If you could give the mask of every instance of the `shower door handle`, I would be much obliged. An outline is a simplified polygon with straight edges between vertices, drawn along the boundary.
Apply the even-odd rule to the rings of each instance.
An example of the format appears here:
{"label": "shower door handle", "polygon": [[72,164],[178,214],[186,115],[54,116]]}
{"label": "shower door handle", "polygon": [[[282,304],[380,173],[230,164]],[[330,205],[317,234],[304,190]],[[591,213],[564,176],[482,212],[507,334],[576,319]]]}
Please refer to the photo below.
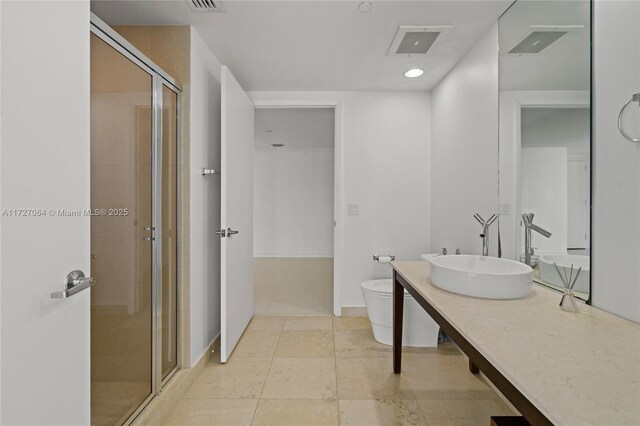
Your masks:
{"label": "shower door handle", "polygon": [[67,298],[84,290],[94,285],[96,281],[93,277],[86,277],[82,271],[78,270],[75,270],[67,275],[65,282],[65,289],[61,291],[51,293],[51,298],[57,299],[60,298]]}
{"label": "shower door handle", "polygon": [[240,232],[237,230],[232,230],[231,228],[227,228],[227,234],[228,236],[237,234]]}

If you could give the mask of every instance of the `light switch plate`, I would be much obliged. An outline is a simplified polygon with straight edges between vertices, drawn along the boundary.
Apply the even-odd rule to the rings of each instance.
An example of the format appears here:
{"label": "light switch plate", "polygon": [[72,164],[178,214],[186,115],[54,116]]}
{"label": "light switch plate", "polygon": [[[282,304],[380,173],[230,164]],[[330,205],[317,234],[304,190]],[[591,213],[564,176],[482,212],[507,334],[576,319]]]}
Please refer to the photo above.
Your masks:
{"label": "light switch plate", "polygon": [[353,202],[347,204],[347,215],[352,216],[359,216],[359,203],[355,202]]}

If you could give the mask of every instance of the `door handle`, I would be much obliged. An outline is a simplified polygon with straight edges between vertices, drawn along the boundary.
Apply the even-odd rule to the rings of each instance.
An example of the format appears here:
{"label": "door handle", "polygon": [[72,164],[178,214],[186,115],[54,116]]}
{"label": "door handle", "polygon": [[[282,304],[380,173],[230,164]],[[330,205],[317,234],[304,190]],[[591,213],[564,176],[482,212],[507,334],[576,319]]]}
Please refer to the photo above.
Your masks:
{"label": "door handle", "polygon": [[66,298],[78,293],[94,285],[96,281],[93,277],[86,277],[82,271],[78,270],[75,270],[68,274],[65,280],[65,286],[64,290],[57,292],[51,293],[51,298],[56,299],[62,298]]}
{"label": "door handle", "polygon": [[232,230],[231,228],[227,228],[227,234],[228,236],[237,234],[240,232],[237,230]]}

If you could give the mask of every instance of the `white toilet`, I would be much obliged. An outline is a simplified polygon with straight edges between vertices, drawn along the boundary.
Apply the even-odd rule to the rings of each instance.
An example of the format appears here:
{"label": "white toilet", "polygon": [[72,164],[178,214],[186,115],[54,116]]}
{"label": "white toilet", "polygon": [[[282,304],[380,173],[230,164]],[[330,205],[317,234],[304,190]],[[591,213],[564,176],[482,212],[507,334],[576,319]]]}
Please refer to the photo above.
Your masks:
{"label": "white toilet", "polygon": [[[392,292],[393,288],[392,279],[380,279],[362,282],[361,287],[375,340],[383,344],[392,345],[393,334],[392,327],[393,296]],[[403,329],[403,346],[424,347],[437,347],[439,326],[412,297],[405,289]]]}

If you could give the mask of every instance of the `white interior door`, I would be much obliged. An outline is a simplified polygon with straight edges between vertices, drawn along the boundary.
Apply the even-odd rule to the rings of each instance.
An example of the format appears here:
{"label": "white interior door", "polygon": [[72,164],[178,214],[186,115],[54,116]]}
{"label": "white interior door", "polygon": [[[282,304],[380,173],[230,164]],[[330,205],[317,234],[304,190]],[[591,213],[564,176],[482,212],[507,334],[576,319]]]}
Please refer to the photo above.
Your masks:
{"label": "white interior door", "polygon": [[90,288],[65,299],[53,299],[50,293],[61,291],[66,274],[77,269],[90,274],[90,217],[82,213],[90,207],[89,56],[89,2],[47,2],[1,2],[2,71],[1,164],[0,208],[2,212],[1,231],[1,402],[0,423],[4,425],[88,425],[90,421]]}
{"label": "white interior door", "polygon": [[254,138],[254,105],[227,67],[223,66],[221,78],[221,175],[221,229],[225,231],[221,239],[221,361],[226,362],[252,317],[254,312],[253,299],[253,166]]}

